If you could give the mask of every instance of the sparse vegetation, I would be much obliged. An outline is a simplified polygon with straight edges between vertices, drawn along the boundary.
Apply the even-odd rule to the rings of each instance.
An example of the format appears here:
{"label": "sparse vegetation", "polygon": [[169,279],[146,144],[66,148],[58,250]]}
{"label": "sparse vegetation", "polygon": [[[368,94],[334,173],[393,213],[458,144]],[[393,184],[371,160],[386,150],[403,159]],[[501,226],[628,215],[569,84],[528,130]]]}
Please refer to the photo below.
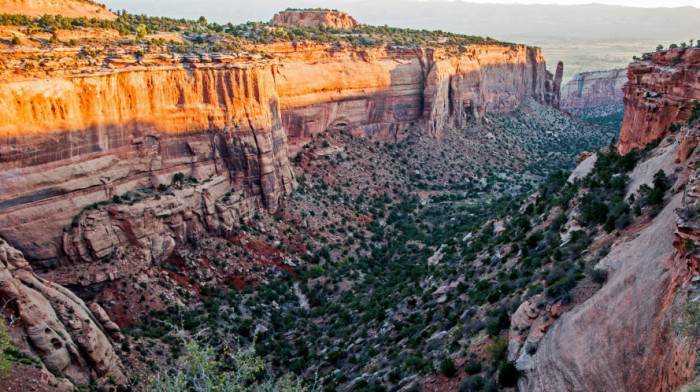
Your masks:
{"label": "sparse vegetation", "polygon": [[10,336],[8,326],[3,316],[0,313],[0,378],[4,378],[8,377],[11,367],[12,357],[10,351],[14,349],[13,342],[13,338]]}
{"label": "sparse vegetation", "polygon": [[700,340],[700,307],[697,302],[690,302],[678,307],[678,312],[679,314],[676,322],[674,322],[674,326],[678,334],[686,337],[694,343]]}
{"label": "sparse vegetation", "polygon": [[265,368],[262,360],[255,355],[255,351],[253,347],[243,350],[238,349],[228,353],[226,346],[219,353],[212,347],[193,338],[187,337],[184,331],[180,330],[176,333],[182,341],[183,353],[174,365],[170,366],[164,371],[150,377],[150,390],[154,392],[210,391],[215,392],[302,392],[310,390],[302,386],[301,381],[293,381],[288,375],[277,380],[264,374]]}
{"label": "sparse vegetation", "polygon": [[[160,42],[169,45],[171,51],[178,52],[183,50],[214,52],[223,50],[239,52],[247,45],[271,43],[278,41],[297,41],[302,40],[355,47],[404,46],[416,47],[421,46],[454,47],[466,45],[481,45],[486,44],[511,45],[492,39],[445,32],[362,25],[358,28],[351,31],[302,27],[274,26],[268,23],[252,22],[238,25],[210,23],[204,18],[196,20],[175,19],[142,15],[133,15],[123,11],[118,13],[119,17],[115,21],[99,19],[70,18],[59,15],[46,15],[40,18],[34,18],[24,15],[0,14],[0,25],[25,27],[29,32],[65,30],[74,30],[88,27],[118,30],[121,36],[133,35],[137,40],[145,42],[148,35],[163,32],[181,32],[190,42],[186,45],[176,42]],[[251,54],[258,54],[257,50],[251,49]]]}
{"label": "sparse vegetation", "polygon": [[[530,176],[518,176],[516,171],[499,165],[505,176],[496,168],[473,159],[456,138],[458,134],[447,132],[439,143],[416,132],[400,142],[380,144],[339,131],[320,135],[302,148],[293,160],[299,185],[284,210],[285,219],[255,214],[251,223],[238,229],[248,236],[266,241],[277,239],[296,265],[292,274],[265,273],[264,285],[240,289],[201,284],[202,308],[190,309],[173,306],[150,313],[153,318],[133,327],[133,332],[178,348],[157,319],[181,324],[192,333],[206,329],[208,340],[219,343],[240,339],[241,346],[251,345],[257,330],[256,352],[276,373],[294,372],[310,383],[317,373],[326,389],[337,389],[365,373],[379,371],[381,376],[355,385],[357,390],[380,390],[389,386],[381,377],[397,382],[412,375],[441,374],[452,378],[457,372],[454,359],[469,350],[459,343],[484,332],[490,341],[487,358],[471,358],[465,369],[473,383],[497,388],[500,378],[506,384],[517,378],[506,364],[504,332],[510,327],[510,315],[523,299],[539,294],[548,303],[571,301],[578,282],[587,278],[595,260],[584,252],[601,223],[597,220],[581,230],[571,232],[566,245],[559,237],[571,223],[565,212],[577,204],[583,180],[568,184],[566,172],[556,171],[557,159],[569,163],[578,152],[573,148],[555,159],[541,152],[550,148],[548,143],[569,144],[561,140],[551,141],[527,119],[529,110],[542,110],[532,106],[509,116],[491,115],[491,131],[511,143],[511,155],[520,150],[532,160]],[[227,257],[213,256],[206,239],[194,239],[187,249],[219,264]],[[294,252],[285,238],[293,231],[319,233],[302,241],[310,252]],[[591,175],[604,177],[630,168],[616,157]],[[581,140],[579,131],[570,140],[574,143],[606,143],[612,136],[595,128],[589,141]],[[342,152],[319,157],[318,152],[330,146],[340,146]],[[535,197],[527,196],[541,177],[549,174]],[[426,262],[441,247],[443,256],[435,266]],[[496,233],[492,220],[504,219],[504,231]],[[308,226],[303,229],[287,217],[302,217]],[[187,181],[185,174],[174,177],[174,184]],[[231,256],[239,265],[250,256]],[[553,219],[542,228],[533,228],[537,223]],[[257,222],[265,222],[265,233],[258,230]],[[486,315],[485,321],[476,315],[480,307]],[[432,359],[440,349],[450,353]],[[437,158],[444,169],[434,170]],[[426,189],[431,196],[418,197]],[[600,198],[608,206],[609,195]],[[370,217],[359,224],[358,216]],[[552,116],[547,112],[536,112],[541,116]],[[375,369],[373,363],[387,364]],[[502,148],[498,139],[493,148]]]}

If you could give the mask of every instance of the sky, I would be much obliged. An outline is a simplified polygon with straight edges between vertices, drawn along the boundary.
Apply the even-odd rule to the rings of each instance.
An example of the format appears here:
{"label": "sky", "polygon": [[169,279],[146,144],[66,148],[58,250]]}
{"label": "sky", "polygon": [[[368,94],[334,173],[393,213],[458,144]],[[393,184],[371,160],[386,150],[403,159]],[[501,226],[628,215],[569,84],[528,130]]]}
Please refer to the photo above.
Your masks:
{"label": "sky", "polygon": [[636,7],[645,7],[649,8],[654,7],[671,7],[692,6],[700,9],[700,0],[598,0],[594,1],[578,0],[519,0],[515,1],[511,0],[470,0],[470,2],[481,3],[491,3],[510,4],[514,3],[527,4],[557,4],[564,5],[585,4],[594,3],[625,6]]}

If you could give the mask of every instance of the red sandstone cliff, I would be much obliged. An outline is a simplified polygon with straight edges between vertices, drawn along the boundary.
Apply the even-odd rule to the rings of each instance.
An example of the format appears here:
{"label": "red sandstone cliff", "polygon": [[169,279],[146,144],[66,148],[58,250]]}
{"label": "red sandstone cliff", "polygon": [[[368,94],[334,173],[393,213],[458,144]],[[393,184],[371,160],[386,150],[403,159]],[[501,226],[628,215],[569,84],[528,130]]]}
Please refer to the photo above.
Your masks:
{"label": "red sandstone cliff", "polygon": [[586,72],[575,75],[573,79],[563,86],[561,90],[561,108],[579,117],[600,117],[624,111],[623,98],[624,98],[623,87],[627,80],[627,69],[622,69],[607,71]]}
{"label": "red sandstone cliff", "polygon": [[624,88],[624,97],[625,113],[617,150],[624,154],[634,148],[642,148],[649,142],[668,134],[670,125],[685,122],[689,117],[695,101],[700,99],[700,48],[678,48],[649,54],[646,59],[637,61],[631,64],[628,70],[628,81]]}
{"label": "red sandstone cliff", "polygon": [[0,97],[0,183],[0,233],[33,260],[54,260],[63,255],[62,230],[85,207],[138,188],[169,184],[175,172],[181,172],[202,179],[224,177],[225,183],[208,190],[214,199],[221,199],[228,191],[246,195],[239,203],[256,204],[275,211],[280,196],[295,187],[286,151],[286,136],[280,120],[279,103],[272,68],[266,65],[240,68],[214,67],[195,69],[172,68],[151,70],[145,69],[77,77],[30,80],[4,84]]}
{"label": "red sandstone cliff", "polygon": [[279,13],[274,16],[271,23],[277,25],[281,24],[288,25],[308,27],[320,27],[338,29],[342,30],[358,28],[358,22],[352,17],[345,13],[337,11],[294,10],[288,10]]}
{"label": "red sandstone cliff", "polygon": [[[219,208],[238,208],[249,212],[255,205],[275,211],[281,196],[295,187],[288,159],[288,138],[294,144],[330,127],[342,126],[358,133],[391,139],[410,121],[424,121],[429,132],[438,137],[444,126],[461,125],[468,116],[479,118],[486,111],[513,111],[525,98],[551,103],[557,99],[540,50],[523,46],[479,46],[464,48],[457,56],[442,50],[332,50],[327,46],[296,47],[281,45],[266,48],[276,61],[252,63],[198,62],[186,67],[172,62],[150,68],[127,66],[112,71],[52,77],[13,79],[4,83],[0,98],[0,233],[31,260],[52,265],[68,256],[94,259],[99,247],[88,257],[73,252],[61,233],[84,208],[132,190],[169,183],[176,172],[216,181],[217,186],[209,186],[206,198],[217,203],[229,192],[246,195]],[[226,232],[226,228],[207,221],[210,211],[187,216],[186,227]],[[209,210],[202,202],[193,207],[198,211]],[[217,212],[217,218],[232,223]]]}
{"label": "red sandstone cliff", "polygon": [[387,50],[382,48],[357,51],[333,51],[325,46],[307,48],[303,53],[281,53],[283,64],[277,68],[277,82],[284,124],[291,144],[302,142],[315,134],[335,126],[347,127],[358,133],[393,140],[408,122],[423,120],[429,132],[438,138],[445,126],[462,125],[467,118],[480,118],[486,112],[512,112],[524,99],[535,99],[542,103],[553,104],[558,98],[551,75],[546,71],[545,62],[539,49],[522,46],[478,46],[463,48],[459,54],[453,56],[441,49]]}
{"label": "red sandstone cliff", "polygon": [[[7,240],[5,266],[3,298],[18,297],[17,310],[27,315],[24,326],[29,340],[48,370],[60,372],[79,384],[92,374],[124,380],[119,361],[110,347],[109,337],[118,338],[116,327],[97,304],[89,307],[58,283],[80,290],[114,282],[131,274],[155,276],[152,266],[169,259],[178,245],[203,232],[229,238],[243,218],[261,208],[276,211],[282,196],[296,186],[288,159],[288,139],[295,144],[329,128],[344,127],[355,133],[387,139],[396,138],[409,121],[423,122],[430,133],[439,138],[444,127],[462,125],[469,116],[478,119],[488,111],[511,111],[528,98],[554,105],[558,96],[539,50],[523,46],[473,46],[454,54],[442,49],[336,49],[323,45],[277,45],[264,48],[273,58],[251,61],[232,56],[176,56],[148,55],[138,60],[127,55],[103,54],[87,60],[72,51],[65,55],[69,68],[57,66],[39,77],[31,72],[3,73],[0,92],[0,235]],[[170,184],[178,171],[199,180],[197,184],[170,188],[167,192],[138,201],[138,194],[161,184]],[[51,275],[51,282],[33,277],[32,265]],[[133,197],[124,203],[111,203],[115,196],[123,196],[129,191]],[[8,68],[32,59],[8,57]],[[71,324],[71,312],[92,323]],[[119,254],[123,257],[116,263],[104,263]],[[47,312],[54,303],[58,312]],[[71,355],[79,348],[85,355]],[[82,273],[71,272],[72,266]]]}

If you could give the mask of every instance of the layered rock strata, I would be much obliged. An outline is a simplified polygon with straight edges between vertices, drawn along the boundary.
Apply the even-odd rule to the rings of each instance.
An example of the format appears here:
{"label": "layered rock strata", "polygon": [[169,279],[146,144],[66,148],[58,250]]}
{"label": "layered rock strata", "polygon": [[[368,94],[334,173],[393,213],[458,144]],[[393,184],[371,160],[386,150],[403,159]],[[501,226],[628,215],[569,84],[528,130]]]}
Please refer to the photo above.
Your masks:
{"label": "layered rock strata", "polygon": [[90,19],[94,18],[110,20],[114,20],[118,17],[104,6],[93,1],[83,0],[0,0],[0,9],[3,13],[12,14],[22,14],[39,18],[45,15],[60,15],[66,17],[77,18],[84,17]]}
{"label": "layered rock strata", "polygon": [[627,69],[618,69],[616,70],[588,72],[576,74],[573,79],[563,86],[561,90],[561,109],[571,113],[579,118],[601,117],[625,112],[623,101],[624,97],[623,88],[627,80]]}
{"label": "layered rock strata", "polygon": [[556,107],[559,94],[551,74],[546,71],[545,62],[539,49],[523,46],[475,46],[462,48],[458,54],[451,54],[442,49],[388,50],[383,48],[360,51],[335,51],[324,48],[312,48],[301,56],[297,53],[283,53],[284,63],[278,69],[278,85],[283,119],[290,143],[297,144],[328,128],[337,127],[349,128],[353,132],[388,140],[396,139],[409,122],[424,121],[428,132],[438,138],[445,126],[462,126],[468,118],[479,119],[487,112],[512,112],[524,99],[533,99]]}
{"label": "layered rock strata", "polygon": [[153,70],[138,70],[44,80],[38,79],[4,84],[0,97],[0,223],[0,233],[32,260],[53,263],[63,254],[62,232],[83,208],[139,188],[147,188],[170,183],[177,172],[200,179],[215,179],[222,183],[209,189],[209,197],[220,200],[228,193],[241,195],[239,203],[276,210],[280,196],[294,189],[294,181],[287,156],[286,141],[272,67],[263,65],[247,67],[168,68]]}
{"label": "layered rock strata", "polygon": [[177,245],[185,242],[192,236],[206,232],[221,237],[226,238],[234,234],[232,230],[241,220],[244,211],[255,211],[257,199],[230,192],[230,183],[227,175],[216,175],[195,186],[180,187],[174,186],[170,190],[155,197],[149,195],[143,200],[135,200],[127,204],[110,204],[104,207],[85,211],[75,221],[71,228],[63,232],[62,250],[71,262],[95,262],[115,257],[117,249],[123,251],[130,247],[134,250],[131,256],[137,262],[127,271],[116,265],[92,264],[83,266],[81,277],[54,277],[60,284],[87,285],[123,278],[127,272],[132,273],[136,270],[148,268],[153,264],[159,265],[169,259]]}
{"label": "layered rock strata", "polygon": [[[337,49],[326,45],[278,44],[264,48],[271,58],[255,62],[238,60],[231,56],[181,58],[185,65],[172,58],[163,58],[147,67],[110,61],[111,70],[72,75],[58,74],[45,79],[25,77],[6,80],[0,93],[0,234],[38,266],[54,266],[71,258],[94,259],[104,252],[97,246],[70,245],[62,233],[73,221],[72,237],[82,210],[130,191],[171,183],[174,173],[217,182],[197,199],[194,216],[180,217],[187,227],[225,232],[228,228],[212,223],[210,205],[244,212],[256,208],[277,209],[282,195],[291,191],[295,184],[288,160],[288,141],[297,146],[317,133],[336,127],[385,140],[395,139],[410,122],[421,121],[432,135],[439,137],[445,126],[462,126],[470,117],[478,120],[488,111],[510,111],[529,98],[554,106],[558,100],[557,83],[547,71],[539,49],[522,46],[478,46],[462,48],[456,54],[443,49]],[[215,215],[230,228],[228,214],[217,211]],[[175,239],[183,238],[170,222],[166,222]]]}
{"label": "layered rock strata", "polygon": [[690,117],[692,109],[700,99],[700,48],[679,48],[647,54],[644,59],[630,64],[627,74],[628,80],[624,88],[624,98],[625,112],[617,150],[625,154],[634,148],[642,148],[649,142],[668,134],[671,125],[685,122]]}

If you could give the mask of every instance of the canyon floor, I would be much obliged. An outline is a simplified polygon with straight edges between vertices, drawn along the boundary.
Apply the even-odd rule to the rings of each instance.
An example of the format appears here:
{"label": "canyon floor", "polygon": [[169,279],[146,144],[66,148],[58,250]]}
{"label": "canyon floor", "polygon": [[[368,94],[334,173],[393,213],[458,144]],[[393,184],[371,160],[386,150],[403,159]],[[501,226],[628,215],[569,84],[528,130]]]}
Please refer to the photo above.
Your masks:
{"label": "canyon floor", "polygon": [[[448,129],[440,141],[430,137],[417,126],[409,127],[401,143],[380,143],[353,136],[341,130],[330,130],[309,141],[292,160],[299,188],[284,201],[281,211],[273,216],[261,214],[249,218],[232,238],[197,237],[178,249],[175,260],[162,266],[169,276],[154,273],[152,278],[130,278],[110,283],[96,298],[113,315],[129,304],[129,314],[142,314],[125,329],[131,346],[128,363],[135,368],[168,360],[179,347],[171,338],[169,324],[181,325],[194,332],[205,328],[215,343],[239,341],[247,345],[257,335],[256,351],[281,372],[289,369],[312,382],[318,376],[328,390],[421,386],[422,390],[454,390],[461,378],[430,375],[448,357],[462,370],[467,363],[484,367],[486,384],[503,357],[488,352],[506,348],[497,331],[508,328],[509,313],[515,311],[510,292],[536,291],[534,275],[523,275],[498,266],[506,262],[508,249],[493,249],[493,218],[518,208],[549,174],[563,168],[572,168],[579,151],[607,144],[615,133],[609,129],[591,125],[530,101],[511,115],[488,115],[482,124],[471,123],[461,129]],[[492,285],[489,280],[509,277],[512,283]],[[549,265],[537,272],[537,276],[547,273]]]}

